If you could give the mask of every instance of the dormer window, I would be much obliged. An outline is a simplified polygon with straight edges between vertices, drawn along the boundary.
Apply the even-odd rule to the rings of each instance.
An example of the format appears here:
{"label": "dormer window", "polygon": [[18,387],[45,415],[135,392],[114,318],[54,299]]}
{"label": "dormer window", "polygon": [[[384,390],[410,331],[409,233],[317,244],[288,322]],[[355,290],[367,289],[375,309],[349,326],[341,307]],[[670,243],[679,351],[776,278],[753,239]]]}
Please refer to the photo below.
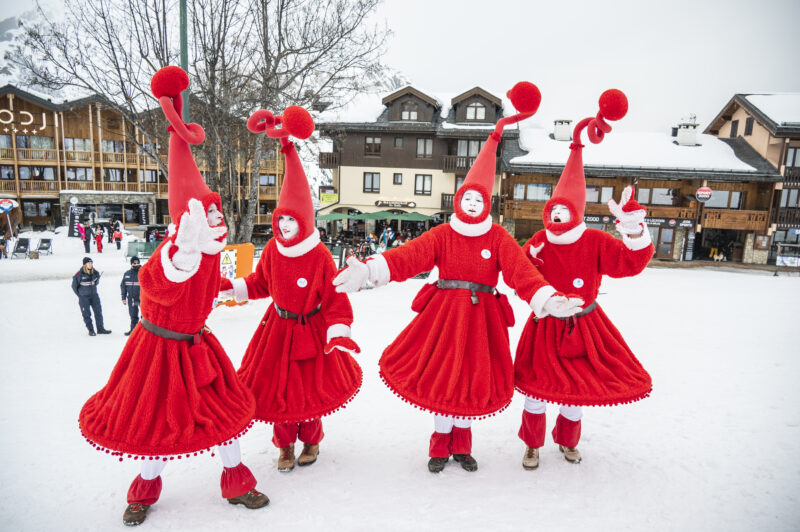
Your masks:
{"label": "dormer window", "polygon": [[472,103],[467,106],[466,113],[466,120],[485,120],[486,112],[485,106],[479,103]]}
{"label": "dormer window", "polygon": [[418,105],[413,103],[403,103],[401,107],[401,120],[407,120],[416,121],[418,118]]}

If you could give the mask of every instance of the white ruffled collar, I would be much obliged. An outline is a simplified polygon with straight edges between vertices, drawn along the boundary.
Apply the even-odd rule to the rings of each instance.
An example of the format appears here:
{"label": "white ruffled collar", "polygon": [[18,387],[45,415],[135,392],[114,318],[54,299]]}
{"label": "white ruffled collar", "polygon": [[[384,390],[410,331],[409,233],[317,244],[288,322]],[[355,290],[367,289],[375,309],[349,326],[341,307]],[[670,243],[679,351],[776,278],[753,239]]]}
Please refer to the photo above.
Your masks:
{"label": "white ruffled collar", "polygon": [[450,219],[449,224],[453,230],[462,235],[470,237],[480,236],[488,233],[492,226],[492,218],[490,214],[484,221],[473,224],[468,224],[460,220],[456,214],[452,214]]}
{"label": "white ruffled collar", "polygon": [[310,236],[296,244],[291,246],[285,246],[276,240],[275,241],[278,252],[283,256],[292,258],[301,256],[307,253],[317,246],[321,242],[318,229],[314,229],[313,233]]}
{"label": "white ruffled collar", "polygon": [[546,229],[546,237],[548,241],[553,244],[565,245],[566,244],[571,244],[579,240],[582,235],[587,228],[585,222],[582,222],[581,224],[559,235],[557,235]]}

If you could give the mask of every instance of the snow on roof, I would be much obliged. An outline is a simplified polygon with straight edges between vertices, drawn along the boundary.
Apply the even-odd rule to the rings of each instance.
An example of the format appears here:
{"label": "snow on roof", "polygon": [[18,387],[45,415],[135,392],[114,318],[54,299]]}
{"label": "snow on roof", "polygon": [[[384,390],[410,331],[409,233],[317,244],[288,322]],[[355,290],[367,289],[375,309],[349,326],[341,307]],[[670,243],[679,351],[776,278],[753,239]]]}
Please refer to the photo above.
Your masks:
{"label": "snow on roof", "polygon": [[751,94],[746,96],[746,99],[765,114],[772,120],[779,125],[800,124],[800,93],[786,93],[784,94]]}
{"label": "snow on roof", "polygon": [[[593,166],[698,169],[749,172],[756,172],[756,169],[738,159],[729,145],[711,135],[698,134],[699,146],[681,146],[674,143],[675,138],[662,133],[613,131],[598,146],[590,143],[583,132],[582,138],[584,142],[583,159],[585,166]],[[521,128],[519,146],[529,154],[511,159],[511,164],[549,164],[564,165],[568,159],[570,142],[553,140],[550,136],[550,131],[537,128]]]}
{"label": "snow on roof", "polygon": [[383,95],[379,93],[359,93],[351,100],[343,106],[332,109],[328,109],[320,113],[315,117],[315,121],[323,123],[330,122],[345,122],[349,123],[372,122],[376,121],[386,107],[381,102]]}

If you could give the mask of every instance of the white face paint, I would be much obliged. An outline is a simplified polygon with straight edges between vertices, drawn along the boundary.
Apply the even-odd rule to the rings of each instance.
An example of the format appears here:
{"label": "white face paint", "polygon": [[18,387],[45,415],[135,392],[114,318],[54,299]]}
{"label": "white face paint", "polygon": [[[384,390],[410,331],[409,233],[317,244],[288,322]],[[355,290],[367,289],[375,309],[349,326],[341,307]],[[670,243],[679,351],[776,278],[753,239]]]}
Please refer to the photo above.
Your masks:
{"label": "white face paint", "polygon": [[571,215],[569,209],[565,205],[559,204],[555,204],[552,208],[550,217],[552,222],[557,223],[567,223],[571,221]]}
{"label": "white face paint", "polygon": [[207,219],[208,223],[210,227],[214,227],[220,225],[223,221],[223,215],[218,209],[216,205],[212,203],[208,208]]}
{"label": "white face paint", "polygon": [[299,233],[299,225],[296,219],[290,216],[280,215],[278,224],[279,228],[282,238],[286,240],[290,240]]}
{"label": "white face paint", "polygon": [[475,217],[479,216],[482,212],[484,207],[484,203],[482,195],[478,192],[474,190],[467,190],[462,196],[460,204],[461,209],[470,216]]}

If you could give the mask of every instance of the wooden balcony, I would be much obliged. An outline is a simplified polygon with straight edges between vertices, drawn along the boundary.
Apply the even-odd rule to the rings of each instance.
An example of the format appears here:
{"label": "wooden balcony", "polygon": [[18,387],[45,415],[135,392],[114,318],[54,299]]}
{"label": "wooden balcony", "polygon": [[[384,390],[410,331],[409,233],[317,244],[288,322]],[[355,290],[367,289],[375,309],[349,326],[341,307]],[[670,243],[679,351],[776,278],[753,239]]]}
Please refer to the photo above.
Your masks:
{"label": "wooden balcony", "polygon": [[39,162],[46,161],[55,163],[58,160],[57,155],[57,150],[51,149],[40,149],[18,148],[17,151],[17,157],[19,161],[32,161]]}
{"label": "wooden balcony", "polygon": [[13,148],[0,148],[0,159],[2,159],[13,160],[14,158]]}
{"label": "wooden balcony", "polygon": [[273,158],[263,158],[260,164],[260,172],[264,173],[273,174],[280,174],[284,173],[284,163],[282,156],[277,160]]}
{"label": "wooden balcony", "polygon": [[728,209],[713,209],[709,208],[704,210],[702,215],[701,222],[702,228],[729,229],[735,230],[758,231],[766,231],[769,220],[769,211],[738,210]]}
{"label": "wooden balcony", "polygon": [[319,167],[322,169],[330,169],[337,168],[340,164],[340,152],[320,152],[319,155]]}
{"label": "wooden balcony", "polygon": [[[454,212],[453,203],[455,194],[441,194],[441,211]],[[492,198],[491,214],[499,214],[499,208],[500,200],[499,196],[495,195]]]}
{"label": "wooden balcony", "polygon": [[13,180],[0,180],[0,192],[5,193],[16,193],[16,182]]}
{"label": "wooden balcony", "polygon": [[103,163],[108,164],[125,165],[125,153],[107,152],[100,152]]}
{"label": "wooden balcony", "polygon": [[168,183],[155,183],[147,182],[145,183],[141,183],[141,187],[140,192],[146,192],[153,193],[160,196],[166,196],[168,193]]}
{"label": "wooden balcony", "polygon": [[92,152],[86,151],[79,151],[67,150],[63,152],[66,162],[90,163],[94,162],[93,161]]}
{"label": "wooden balcony", "polygon": [[66,190],[81,190],[88,191],[97,190],[97,185],[92,181],[70,181],[68,180],[65,185]]}
{"label": "wooden balcony", "polygon": [[20,194],[43,193],[58,193],[61,188],[59,181],[41,180],[20,180]]}
{"label": "wooden balcony", "polygon": [[262,199],[277,199],[277,187],[274,185],[269,185],[267,186],[259,186],[258,198]]}
{"label": "wooden balcony", "polygon": [[509,218],[518,219],[516,218],[541,220],[545,202],[541,202],[522,200],[507,200],[505,203],[504,216]]}
{"label": "wooden balcony", "polygon": [[451,155],[442,156],[442,170],[445,172],[449,172],[453,173],[458,172],[467,172],[471,167],[475,160],[476,157]]}
{"label": "wooden balcony", "polygon": [[272,213],[267,214],[256,214],[254,217],[254,225],[272,225]]}
{"label": "wooden balcony", "polygon": [[786,167],[784,171],[784,185],[793,186],[800,186],[800,167]]}
{"label": "wooden balcony", "polygon": [[800,208],[784,208],[775,209],[773,223],[776,223],[779,229],[783,229],[800,227]]}
{"label": "wooden balcony", "polygon": [[647,216],[653,218],[664,218],[689,219],[696,220],[698,212],[697,208],[687,207],[681,207],[646,205],[647,212]]}
{"label": "wooden balcony", "polygon": [[139,183],[135,182],[103,182],[102,185],[102,190],[109,192],[139,192]]}

